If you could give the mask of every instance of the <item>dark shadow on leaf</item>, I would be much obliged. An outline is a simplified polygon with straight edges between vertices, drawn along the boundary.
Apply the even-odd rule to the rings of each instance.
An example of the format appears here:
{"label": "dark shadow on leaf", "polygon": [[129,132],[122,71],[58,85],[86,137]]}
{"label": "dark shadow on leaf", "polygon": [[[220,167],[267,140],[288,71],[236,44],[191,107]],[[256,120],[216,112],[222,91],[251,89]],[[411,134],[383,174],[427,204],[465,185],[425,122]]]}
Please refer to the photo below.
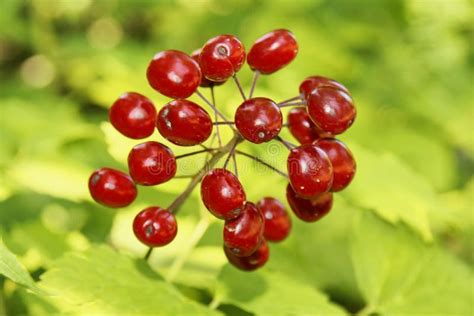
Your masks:
{"label": "dark shadow on leaf", "polygon": [[150,279],[164,281],[163,277],[152,270],[149,265],[145,260],[141,259],[134,259],[134,264],[138,272],[139,272],[144,276]]}
{"label": "dark shadow on leaf", "polygon": [[219,306],[218,310],[222,312],[226,315],[237,316],[249,316],[254,315],[256,314],[250,313],[234,305],[228,304],[223,304]]}

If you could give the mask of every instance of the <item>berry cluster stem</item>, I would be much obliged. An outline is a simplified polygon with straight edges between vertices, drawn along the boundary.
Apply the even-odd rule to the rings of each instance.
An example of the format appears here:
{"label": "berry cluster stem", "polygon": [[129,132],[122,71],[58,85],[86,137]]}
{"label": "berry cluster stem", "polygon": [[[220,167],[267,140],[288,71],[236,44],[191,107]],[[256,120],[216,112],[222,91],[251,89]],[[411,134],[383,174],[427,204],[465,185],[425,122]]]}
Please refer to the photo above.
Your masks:
{"label": "berry cluster stem", "polygon": [[289,103],[286,103],[277,105],[281,108],[285,107],[298,106],[305,106],[307,105],[306,102],[293,102]]}
{"label": "berry cluster stem", "polygon": [[225,122],[226,122],[230,123],[226,117],[218,110],[216,106],[205,97],[200,91],[196,90],[196,94],[207,104],[211,107],[220,118]]}
{"label": "berry cluster stem", "polygon": [[[168,211],[176,214],[180,207],[186,200],[190,195],[196,186],[200,183],[202,179],[210,169],[214,167],[219,161],[222,158],[227,154],[231,153],[239,143],[243,141],[239,134],[236,134],[226,145],[218,149],[212,154],[210,159],[200,171],[195,175],[191,179],[191,180],[185,190],[172,202],[168,208]],[[154,248],[150,248],[144,258],[146,260],[150,257],[151,253]]]}
{"label": "berry cluster stem", "polygon": [[284,172],[274,167],[268,163],[259,158],[247,153],[243,152],[239,150],[236,150],[235,153],[246,157],[251,159],[259,163],[273,171],[286,178],[288,178],[288,175]]}
{"label": "berry cluster stem", "polygon": [[293,97],[285,100],[278,103],[277,104],[278,106],[282,106],[281,105],[296,101],[304,101],[303,97],[300,95]]}
{"label": "berry cluster stem", "polygon": [[259,77],[260,73],[257,69],[254,73],[252,83],[249,94],[249,99],[251,99],[253,95],[256,85],[257,81]]}
{"label": "berry cluster stem", "polygon": [[215,108],[214,111],[214,121],[216,125],[216,132],[215,134],[218,140],[219,147],[223,146],[222,145],[222,140],[220,134],[218,123],[218,117],[216,101],[214,87],[212,86],[210,87],[211,93],[211,101]]}
{"label": "berry cluster stem", "polygon": [[233,79],[236,84],[241,95],[244,101],[247,100],[247,97],[246,97],[241,84],[237,76],[234,73]]}

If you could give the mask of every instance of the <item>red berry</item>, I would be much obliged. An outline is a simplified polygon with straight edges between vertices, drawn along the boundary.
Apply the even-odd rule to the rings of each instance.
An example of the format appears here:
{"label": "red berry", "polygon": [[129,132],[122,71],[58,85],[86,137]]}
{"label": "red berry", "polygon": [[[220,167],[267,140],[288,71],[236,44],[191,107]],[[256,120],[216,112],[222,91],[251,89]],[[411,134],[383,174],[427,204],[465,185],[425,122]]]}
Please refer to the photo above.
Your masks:
{"label": "red berry", "polygon": [[201,80],[201,72],[198,63],[189,56],[182,52],[174,50],[169,50],[157,53],[149,65],[147,71],[147,77],[150,85],[156,90],[162,94],[171,98],[186,98],[193,94],[197,89]]}
{"label": "red berry", "polygon": [[349,90],[345,86],[338,82],[332,79],[327,78],[322,76],[310,76],[301,83],[299,87],[299,90],[307,99],[314,89],[319,88],[330,88],[342,91],[346,93],[346,94],[350,94]]}
{"label": "red berry", "polygon": [[174,144],[182,146],[191,146],[199,144],[207,140],[211,133],[213,127],[211,119],[207,112],[200,106],[190,101],[183,99],[177,99],[164,106],[160,111],[157,117],[156,124],[159,131],[162,136]]}
{"label": "red berry", "polygon": [[304,199],[298,196],[288,183],[287,190],[287,200],[291,208],[296,216],[302,220],[306,222],[314,222],[320,219],[328,213],[331,209],[333,202],[333,194],[329,192],[324,193],[317,197],[312,199]]}
{"label": "red berry", "polygon": [[263,74],[270,74],[282,68],[291,62],[296,56],[298,52],[298,45],[293,34],[287,30],[281,29],[279,30],[275,30],[264,35],[255,42],[248,53],[248,63],[253,70],[257,70]]}
{"label": "red berry", "polygon": [[149,137],[153,134],[156,115],[156,110],[152,102],[144,96],[138,93],[129,92],[120,96],[118,100],[115,101],[109,111],[109,119],[112,125],[121,133],[129,138],[138,139]]}
{"label": "red berry", "polygon": [[260,200],[256,205],[262,214],[264,218],[264,235],[265,239],[270,241],[277,242],[284,240],[288,235],[291,229],[291,219],[288,214],[283,204],[279,200],[269,197],[267,197]]}
{"label": "red berry", "polygon": [[307,112],[306,108],[300,107],[297,108],[293,108],[288,114],[287,120],[288,124],[288,128],[292,135],[302,144],[308,144],[322,137],[323,132],[319,130],[315,124],[312,121]]}
{"label": "red berry", "polygon": [[270,99],[261,97],[257,97],[244,101],[238,108],[235,114],[235,124],[241,135],[246,139],[254,143],[261,143],[269,141],[278,135],[281,129],[283,120],[280,108]]}
{"label": "red berry", "polygon": [[225,169],[213,169],[202,179],[201,186],[201,197],[208,210],[216,217],[222,219],[229,219],[237,217],[241,212],[244,206],[246,199],[246,195],[242,186],[237,177]]}
{"label": "red berry", "polygon": [[356,163],[354,158],[351,152],[348,148],[344,143],[340,141],[335,139],[326,138],[317,140],[314,144],[315,145],[323,150],[327,155],[330,161],[333,168],[333,182],[332,186],[331,191],[335,192],[340,191],[347,187],[352,180],[355,174],[356,170]]}
{"label": "red berry", "polygon": [[311,144],[306,144],[291,150],[287,161],[287,165],[290,183],[294,190],[300,197],[307,198],[312,198],[317,196],[330,190],[333,182],[333,173],[331,164],[329,158],[323,150]]}
{"label": "red berry", "polygon": [[170,243],[175,237],[177,233],[177,225],[175,217],[172,213],[167,210],[160,207],[148,207],[136,215],[133,224],[133,230],[135,235],[141,242],[150,247],[159,247]]}
{"label": "red berry", "polygon": [[[217,81],[212,81],[203,76],[202,75],[200,86],[205,88],[210,87],[222,85],[226,81],[215,82]],[[196,49],[196,50],[192,52],[191,56],[200,66],[200,54],[202,49]]]}
{"label": "red berry", "polygon": [[223,235],[224,243],[230,252],[237,256],[248,256],[255,252],[262,241],[263,237],[264,221],[262,214],[253,203],[247,202],[244,208],[239,216],[232,219],[226,220],[224,227]]}
{"label": "red berry", "polygon": [[176,170],[176,160],[171,150],[166,146],[157,142],[149,141],[144,143],[134,146],[129,154],[128,159],[129,172],[131,176],[137,184],[146,185],[156,185],[167,181],[174,177]]}
{"label": "red berry", "polygon": [[356,110],[353,104],[352,98],[346,93],[342,91],[330,88],[318,88],[313,90],[307,100],[308,113],[314,123],[323,131],[334,135],[342,133],[350,127],[354,121],[356,116]]}
{"label": "red berry", "polygon": [[230,35],[219,35],[209,40],[202,49],[200,56],[200,64],[203,76],[212,81],[225,81],[239,71],[245,60],[245,50],[243,45],[237,37]]}
{"label": "red berry", "polygon": [[108,168],[100,168],[91,174],[88,184],[90,193],[95,201],[103,205],[114,208],[125,207],[132,203],[135,199],[137,195],[136,187],[130,176],[117,170]]}
{"label": "red berry", "polygon": [[262,240],[261,244],[255,252],[249,256],[244,257],[240,257],[231,252],[228,248],[224,246],[224,251],[227,258],[230,263],[237,268],[246,271],[252,271],[257,269],[261,267],[268,261],[269,255],[269,248],[267,242],[264,240]]}

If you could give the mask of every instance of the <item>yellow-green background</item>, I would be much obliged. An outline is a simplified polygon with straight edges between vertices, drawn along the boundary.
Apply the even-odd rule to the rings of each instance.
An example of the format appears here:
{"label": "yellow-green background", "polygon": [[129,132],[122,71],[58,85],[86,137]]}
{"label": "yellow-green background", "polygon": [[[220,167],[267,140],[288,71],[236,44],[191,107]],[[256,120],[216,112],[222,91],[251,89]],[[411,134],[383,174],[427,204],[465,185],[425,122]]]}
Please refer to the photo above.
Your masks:
{"label": "yellow-green background", "polygon": [[[149,61],[156,51],[175,48],[189,53],[213,36],[225,33],[237,35],[248,49],[260,35],[277,28],[287,28],[295,34],[301,51],[291,64],[275,74],[261,77],[255,94],[279,101],[296,95],[300,81],[310,75],[324,75],[340,81],[351,90],[359,113],[355,124],[343,137],[355,154],[359,169],[352,187],[336,197],[334,211],[319,223],[303,224],[294,218],[293,234],[284,244],[271,246],[272,254],[267,268],[255,274],[241,274],[226,266],[221,247],[221,224],[206,215],[197,190],[178,215],[179,236],[169,247],[156,250],[151,259],[151,268],[170,280],[159,285],[186,298],[227,313],[327,313],[314,297],[331,299],[341,313],[380,314],[434,313],[467,315],[472,312],[473,190],[474,141],[473,84],[474,47],[473,2],[465,0],[293,0],[182,0],[178,1],[72,0],[5,0],[0,2],[0,233],[4,242],[38,282],[45,271],[51,275],[38,284],[48,291],[60,294],[54,297],[29,294],[21,287],[1,277],[0,313],[37,315],[64,312],[76,314],[158,312],[147,305],[155,296],[138,300],[125,294],[136,279],[108,285],[92,264],[95,260],[115,264],[118,258],[141,257],[146,249],[136,241],[129,225],[140,208],[150,205],[166,206],[186,186],[186,180],[176,180],[155,188],[140,188],[138,200],[125,210],[109,210],[92,202],[87,189],[87,178],[94,169],[105,166],[126,170],[126,158],[130,147],[137,143],[118,134],[107,121],[107,109],[121,93],[133,90],[147,95],[159,108],[169,100],[148,87],[145,72]],[[285,180],[238,157],[239,171],[250,201],[269,195],[284,199]],[[259,146],[243,145],[244,149],[284,169],[287,151],[276,143]],[[241,99],[232,81],[216,90],[218,105],[230,118]],[[191,174],[204,162],[196,157],[180,162],[179,174]],[[85,263],[72,268],[73,263],[61,258],[68,251],[90,258],[91,267]],[[196,247],[185,253],[197,226],[205,234]],[[245,65],[238,76],[247,90],[252,74]],[[157,305],[180,306],[186,302],[157,299]],[[95,281],[106,289],[89,297]],[[126,278],[133,266],[127,266],[117,279]],[[117,256],[99,244],[106,244],[121,253]],[[212,310],[190,311],[183,307],[182,313],[206,313]],[[178,154],[193,150],[170,146]],[[281,135],[295,143],[286,130]],[[151,138],[165,142],[156,132]],[[113,300],[121,295],[127,304]],[[160,297],[160,288],[149,287]],[[165,309],[165,315],[177,312]]]}

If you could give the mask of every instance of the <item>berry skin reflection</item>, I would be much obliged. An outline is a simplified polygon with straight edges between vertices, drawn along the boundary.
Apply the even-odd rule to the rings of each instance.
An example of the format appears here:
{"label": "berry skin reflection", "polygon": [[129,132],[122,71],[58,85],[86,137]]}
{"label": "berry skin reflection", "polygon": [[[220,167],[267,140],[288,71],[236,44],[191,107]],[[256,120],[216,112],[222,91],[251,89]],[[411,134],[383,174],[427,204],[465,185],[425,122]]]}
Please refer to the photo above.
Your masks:
{"label": "berry skin reflection", "polygon": [[[145,259],[149,257],[153,249],[170,244],[178,233],[176,214],[199,184],[202,202],[211,214],[222,221],[224,254],[232,266],[244,271],[253,271],[264,266],[270,255],[269,243],[284,242],[291,233],[293,225],[292,216],[283,202],[269,196],[264,196],[254,204],[247,199],[246,189],[239,179],[236,156],[252,159],[287,179],[286,196],[287,204],[297,220],[309,223],[319,221],[331,212],[334,193],[345,189],[353,180],[356,170],[355,158],[348,147],[334,136],[349,130],[356,118],[356,110],[352,95],[344,85],[333,79],[318,75],[310,76],[295,85],[296,96],[277,102],[266,96],[253,97],[259,76],[272,74],[282,70],[296,58],[299,48],[295,35],[288,30],[278,29],[263,35],[252,44],[247,53],[244,45],[236,36],[227,34],[215,36],[189,55],[179,50],[167,50],[156,53],[148,65],[146,76],[151,87],[159,93],[171,99],[157,110],[149,98],[137,92],[125,92],[112,105],[109,112],[110,123],[124,136],[135,140],[149,138],[131,148],[128,158],[128,174],[111,168],[101,168],[92,173],[88,183],[91,196],[98,203],[111,208],[129,207],[137,197],[137,185],[146,186],[162,185],[176,177],[189,178],[188,186],[183,185],[183,191],[167,206],[150,206],[138,212],[131,228],[139,241],[149,247]],[[275,141],[288,149],[287,171],[280,170],[263,160],[239,149],[239,145],[245,141],[255,145]],[[234,117],[227,117],[220,111],[214,90],[224,83],[236,85],[236,92],[242,96],[242,103],[234,105]],[[205,162],[199,172],[189,175],[177,171],[185,158],[200,154],[206,156]],[[237,76],[246,61],[253,73],[253,81],[247,94]],[[154,130],[173,145],[194,149],[176,156],[170,147],[153,139]],[[294,145],[280,136],[280,131],[286,127],[300,145]],[[230,139],[222,139],[221,128],[231,129],[234,136]],[[193,95],[201,98],[199,104],[186,99]],[[198,88],[206,89],[210,93],[208,98]],[[156,197],[158,204],[161,199],[157,191]]]}

